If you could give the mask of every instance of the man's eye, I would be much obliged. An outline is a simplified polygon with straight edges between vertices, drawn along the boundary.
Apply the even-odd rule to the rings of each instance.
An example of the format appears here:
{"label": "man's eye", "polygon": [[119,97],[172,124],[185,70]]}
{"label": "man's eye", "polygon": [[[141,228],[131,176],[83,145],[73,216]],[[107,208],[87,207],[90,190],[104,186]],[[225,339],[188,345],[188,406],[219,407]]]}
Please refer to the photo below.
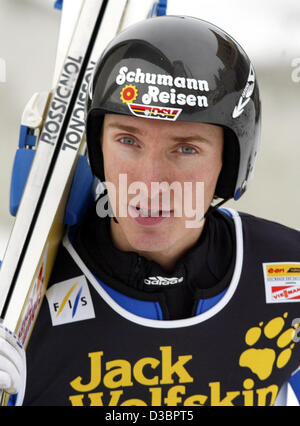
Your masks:
{"label": "man's eye", "polygon": [[126,137],[122,137],[124,138],[119,139],[120,142],[125,145],[136,145],[136,143],[132,138]]}
{"label": "man's eye", "polygon": [[196,149],[192,147],[187,146],[183,146],[179,148],[179,151],[184,154],[193,154],[197,153]]}

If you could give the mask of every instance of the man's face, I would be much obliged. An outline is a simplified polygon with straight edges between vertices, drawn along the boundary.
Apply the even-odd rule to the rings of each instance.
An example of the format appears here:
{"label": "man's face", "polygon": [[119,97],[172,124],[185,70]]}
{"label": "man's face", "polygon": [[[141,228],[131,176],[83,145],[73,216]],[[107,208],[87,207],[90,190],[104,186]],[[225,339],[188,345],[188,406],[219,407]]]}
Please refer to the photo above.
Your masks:
{"label": "man's face", "polygon": [[[192,219],[187,214],[187,202],[192,208],[199,207],[196,200],[201,200],[201,210],[205,213],[209,207],[214,196],[217,180],[222,167],[223,139],[223,129],[217,126],[199,123],[174,122],[109,114],[105,116],[103,128],[102,147],[106,182],[113,184],[117,191],[114,195],[108,186],[109,198],[115,197],[116,203],[114,212],[119,224],[112,223],[112,234],[120,249],[141,252],[171,252],[177,248],[197,242],[203,226],[202,215],[196,228],[187,228],[186,223]],[[169,191],[169,203],[165,203],[164,195],[175,181],[178,188],[182,188],[181,199],[176,191]],[[204,198],[200,198],[198,182],[204,182]],[[139,192],[128,194],[128,189],[135,186]],[[126,176],[126,180],[120,185],[120,175]],[[157,187],[164,181],[165,186]]]}

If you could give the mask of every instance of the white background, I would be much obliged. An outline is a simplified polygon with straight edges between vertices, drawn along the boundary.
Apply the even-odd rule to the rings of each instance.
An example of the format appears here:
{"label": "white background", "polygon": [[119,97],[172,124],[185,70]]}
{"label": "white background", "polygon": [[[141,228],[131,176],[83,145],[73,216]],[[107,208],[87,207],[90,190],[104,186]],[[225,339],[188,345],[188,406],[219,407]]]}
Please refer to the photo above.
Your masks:
{"label": "white background", "polygon": [[[262,141],[254,180],[246,194],[237,202],[229,202],[228,206],[279,222],[300,229],[300,82],[292,81],[293,61],[300,56],[300,0],[252,0],[251,2],[238,0],[169,0],[168,14],[182,14],[196,16],[218,25],[239,41],[252,60],[259,80],[262,100],[263,114]],[[0,226],[0,257],[1,259],[14,219],[9,216],[9,196],[10,178],[14,155],[18,143],[19,125],[24,106],[35,91],[50,91],[55,61],[61,13],[53,8],[54,0],[0,0],[0,177],[1,181]],[[3,62],[5,66],[6,82],[2,82],[4,75]],[[296,401],[291,397],[288,404],[292,405]]]}

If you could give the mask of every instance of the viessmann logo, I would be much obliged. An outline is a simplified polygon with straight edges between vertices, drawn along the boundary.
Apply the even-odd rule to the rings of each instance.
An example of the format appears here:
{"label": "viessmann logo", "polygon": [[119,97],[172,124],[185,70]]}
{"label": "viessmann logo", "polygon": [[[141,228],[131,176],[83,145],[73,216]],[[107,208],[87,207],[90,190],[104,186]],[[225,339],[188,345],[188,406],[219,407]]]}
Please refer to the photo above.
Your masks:
{"label": "viessmann logo", "polygon": [[300,301],[300,287],[296,285],[293,285],[289,286],[272,286],[272,295],[273,299],[280,302],[281,301],[292,301],[290,300],[296,301]]}

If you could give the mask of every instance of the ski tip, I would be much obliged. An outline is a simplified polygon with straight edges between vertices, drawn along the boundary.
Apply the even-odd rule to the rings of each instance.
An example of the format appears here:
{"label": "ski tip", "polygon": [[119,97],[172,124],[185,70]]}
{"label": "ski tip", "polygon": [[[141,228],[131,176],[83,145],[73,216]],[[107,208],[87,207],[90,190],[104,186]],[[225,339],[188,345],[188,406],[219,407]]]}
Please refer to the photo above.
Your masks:
{"label": "ski tip", "polygon": [[63,0],[56,0],[55,4],[54,5],[55,8],[61,10],[62,10],[63,4]]}
{"label": "ski tip", "polygon": [[153,3],[153,4],[151,9],[148,15],[148,19],[149,18],[160,16],[165,16],[167,13],[167,6],[168,0],[160,0]]}
{"label": "ski tip", "polygon": [[157,16],[165,16],[167,13],[167,6],[168,0],[160,0],[158,4],[157,11]]}

